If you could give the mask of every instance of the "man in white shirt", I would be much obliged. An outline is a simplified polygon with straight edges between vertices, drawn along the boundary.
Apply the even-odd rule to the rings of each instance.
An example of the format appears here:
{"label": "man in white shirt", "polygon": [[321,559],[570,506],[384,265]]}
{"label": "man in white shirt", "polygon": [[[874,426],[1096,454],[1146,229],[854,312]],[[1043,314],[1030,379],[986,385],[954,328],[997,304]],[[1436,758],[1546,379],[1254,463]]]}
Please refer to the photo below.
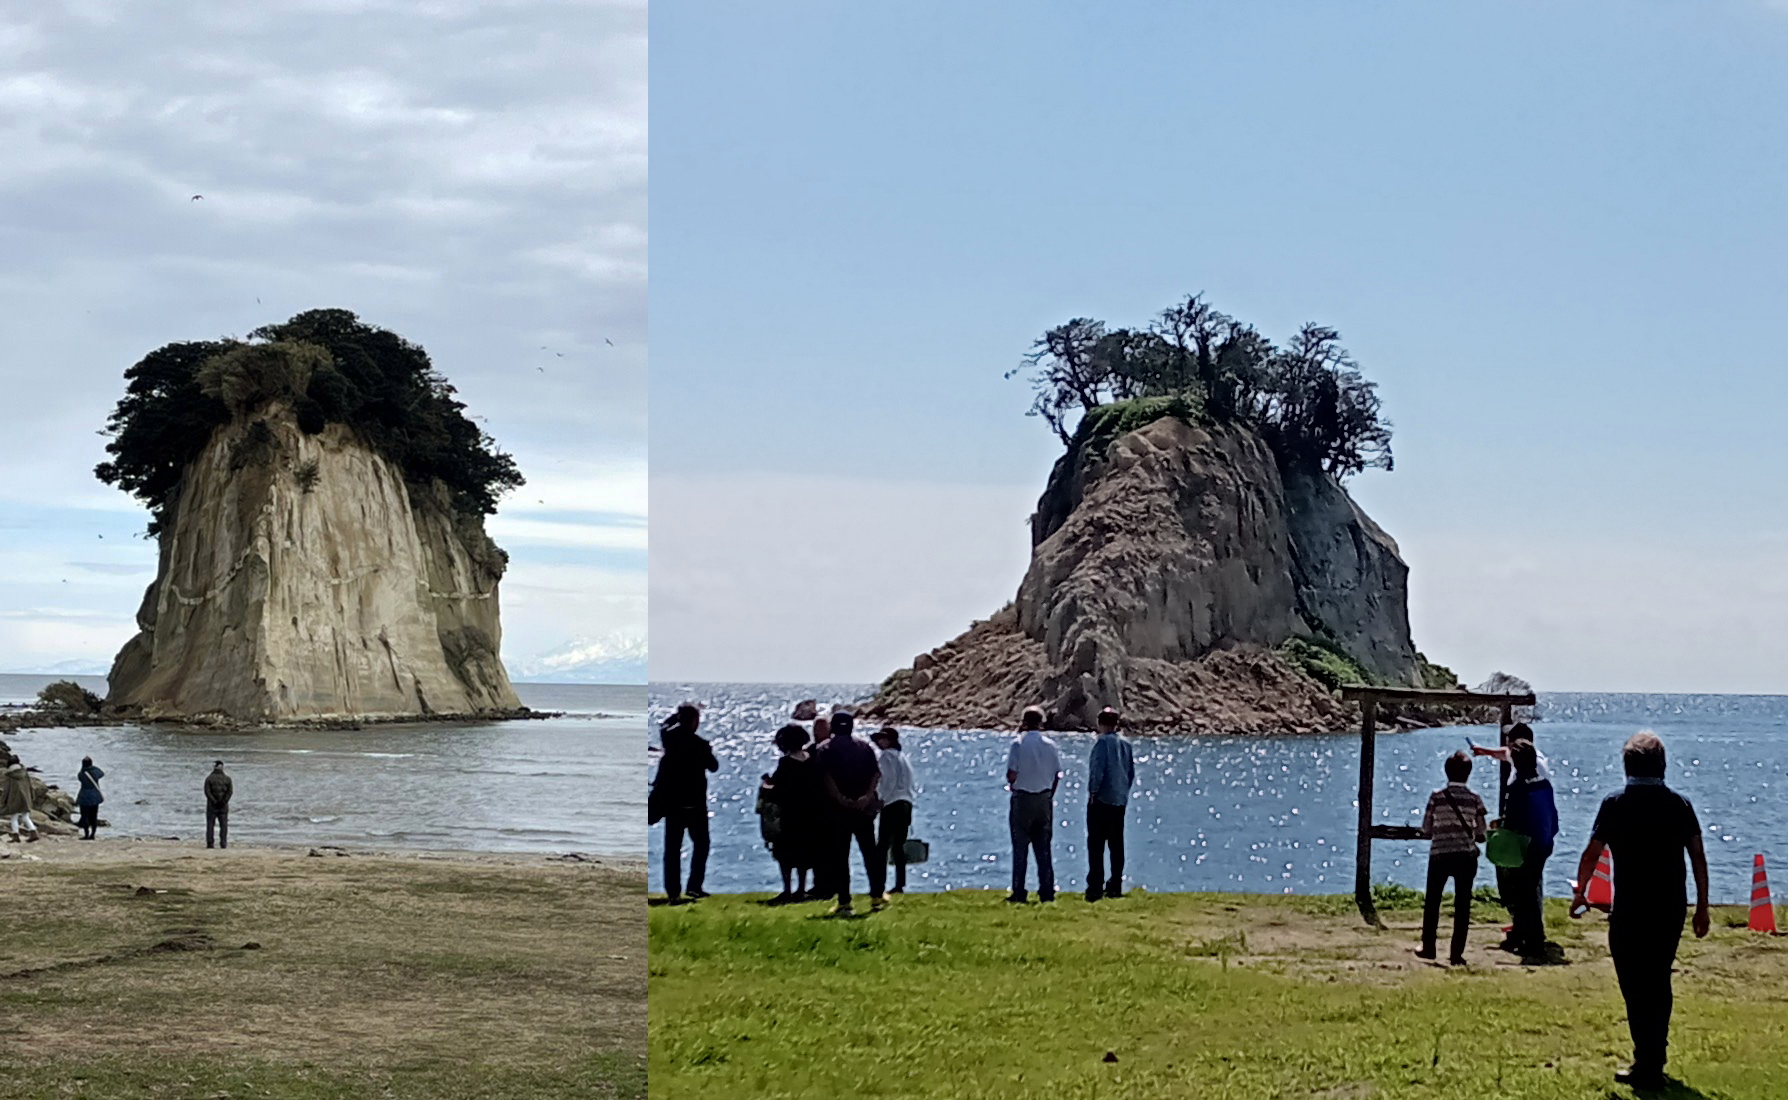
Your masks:
{"label": "man in white shirt", "polygon": [[1041,733],[1045,715],[1040,707],[1032,706],[1023,711],[1020,736],[1010,746],[1006,778],[1011,793],[1009,819],[1014,855],[1013,886],[1008,902],[1023,904],[1029,900],[1026,888],[1027,855],[1034,850],[1038,869],[1039,901],[1052,902],[1056,896],[1051,848],[1053,831],[1053,800],[1062,772],[1061,758],[1055,742]]}

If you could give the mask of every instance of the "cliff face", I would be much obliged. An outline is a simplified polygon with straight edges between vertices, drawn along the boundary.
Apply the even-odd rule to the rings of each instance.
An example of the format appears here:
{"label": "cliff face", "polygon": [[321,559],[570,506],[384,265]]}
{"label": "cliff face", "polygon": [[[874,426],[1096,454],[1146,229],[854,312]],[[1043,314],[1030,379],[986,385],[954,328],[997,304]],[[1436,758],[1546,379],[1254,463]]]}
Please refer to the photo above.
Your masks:
{"label": "cliff face", "polygon": [[1074,448],[1059,462],[1033,516],[1033,557],[1013,604],[952,642],[917,658],[910,672],[896,673],[871,708],[892,720],[928,725],[1011,727],[1025,704],[1043,704],[1057,727],[1088,728],[1103,705],[1117,705],[1136,724],[1228,732],[1317,730],[1334,726],[1341,707],[1324,687],[1271,651],[1294,636],[1316,636],[1341,649],[1379,679],[1418,687],[1421,681],[1406,614],[1406,569],[1393,543],[1329,476],[1294,475],[1287,484],[1266,444],[1245,429],[1196,426],[1169,416],[1101,445]]}
{"label": "cliff face", "polygon": [[398,717],[514,711],[521,707],[498,657],[500,634],[497,587],[505,561],[478,521],[456,515],[440,485],[414,490],[395,467],[343,426],[331,424],[315,436],[302,433],[288,407],[277,403],[220,428],[185,473],[177,505],[162,527],[158,570],[138,613],[139,633],[120,651],[109,677],[108,709],[149,718],[216,714],[251,722],[330,717]]}

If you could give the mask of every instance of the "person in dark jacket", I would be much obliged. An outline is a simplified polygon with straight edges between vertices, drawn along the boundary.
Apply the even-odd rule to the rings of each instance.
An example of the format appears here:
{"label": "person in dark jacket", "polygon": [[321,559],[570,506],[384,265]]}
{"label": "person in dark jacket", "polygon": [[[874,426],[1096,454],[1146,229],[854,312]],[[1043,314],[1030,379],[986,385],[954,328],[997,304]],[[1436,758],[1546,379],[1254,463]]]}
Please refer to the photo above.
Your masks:
{"label": "person in dark jacket", "polygon": [[806,900],[810,873],[818,863],[825,795],[817,765],[808,749],[808,732],[799,724],[791,723],[781,728],[775,736],[775,744],[782,754],[774,774],[767,778],[765,797],[777,807],[779,828],[771,849],[780,867],[783,890],[777,902],[800,902]]}
{"label": "person in dark jacket", "polygon": [[1553,850],[1559,827],[1553,788],[1531,740],[1531,730],[1522,723],[1512,728],[1508,757],[1514,773],[1507,792],[1506,814],[1501,826],[1528,839],[1520,867],[1497,867],[1498,891],[1511,915],[1513,927],[1502,948],[1527,958],[1544,957],[1547,945],[1542,913],[1544,868]]}
{"label": "person in dark jacket", "polygon": [[225,772],[223,762],[219,760],[214,762],[214,768],[205,780],[204,789],[206,800],[206,848],[218,847],[227,849],[227,841],[229,806],[233,793],[233,782]]}
{"label": "person in dark jacket", "polygon": [[80,812],[79,824],[82,840],[94,840],[98,823],[98,808],[104,799],[98,783],[105,773],[94,764],[91,757],[84,757],[77,777],[79,788],[76,804]]}
{"label": "person in dark jacket", "polygon": [[[707,774],[718,770],[718,762],[708,741],[697,734],[701,717],[698,707],[686,702],[661,724],[661,742],[664,749],[651,794],[663,815],[666,829],[662,877],[670,901],[709,897],[703,887],[710,842],[707,800]],[[681,875],[682,844],[686,834],[692,847],[689,875],[686,884]]]}
{"label": "person in dark jacket", "polygon": [[850,846],[855,839],[868,875],[873,910],[885,908],[885,864],[881,862],[874,827],[881,804],[878,792],[881,777],[877,755],[872,745],[854,735],[854,716],[848,712],[836,712],[831,719],[831,736],[815,753],[827,798],[829,813],[829,849],[821,860],[826,866],[822,888],[837,895],[838,903],[831,914],[845,918],[853,915],[850,893]]}
{"label": "person in dark jacket", "polygon": [[1605,847],[1613,852],[1613,903],[1608,922],[1608,946],[1626,1009],[1635,1058],[1630,1067],[1615,1074],[1615,1082],[1658,1091],[1669,1084],[1664,1072],[1673,1004],[1672,969],[1689,912],[1685,879],[1685,855],[1697,891],[1691,926],[1697,939],[1706,937],[1710,929],[1708,870],[1700,824],[1690,801],[1665,784],[1666,759],[1664,745],[1654,732],[1641,730],[1626,742],[1622,755],[1627,781],[1623,790],[1604,798],[1578,866],[1578,884],[1569,914],[1575,919],[1588,909],[1586,891]]}

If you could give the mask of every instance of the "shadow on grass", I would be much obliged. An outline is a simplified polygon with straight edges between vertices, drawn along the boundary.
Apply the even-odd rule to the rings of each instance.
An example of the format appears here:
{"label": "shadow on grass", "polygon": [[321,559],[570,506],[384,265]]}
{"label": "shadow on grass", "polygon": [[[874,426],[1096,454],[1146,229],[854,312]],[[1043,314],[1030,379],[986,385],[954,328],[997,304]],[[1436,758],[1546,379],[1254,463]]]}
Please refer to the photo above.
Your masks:
{"label": "shadow on grass", "polygon": [[1659,1100],[1717,1100],[1717,1097],[1705,1093],[1687,1083],[1671,1077],[1666,1077],[1664,1087],[1655,1089],[1632,1087],[1633,1096]]}

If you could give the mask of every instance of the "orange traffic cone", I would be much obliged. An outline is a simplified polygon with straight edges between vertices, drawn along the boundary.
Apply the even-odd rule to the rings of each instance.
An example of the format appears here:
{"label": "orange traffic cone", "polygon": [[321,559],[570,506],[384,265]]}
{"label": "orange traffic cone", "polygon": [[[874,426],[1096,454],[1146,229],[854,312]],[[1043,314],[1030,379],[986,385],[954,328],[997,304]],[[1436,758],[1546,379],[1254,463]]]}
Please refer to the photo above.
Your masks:
{"label": "orange traffic cone", "polygon": [[1767,932],[1773,934],[1778,932],[1771,896],[1766,877],[1763,854],[1759,853],[1754,857],[1754,865],[1750,912],[1748,926],[1750,930]]}
{"label": "orange traffic cone", "polygon": [[1586,893],[1586,899],[1589,906],[1606,912],[1611,910],[1613,900],[1612,857],[1609,849],[1604,847]]}

